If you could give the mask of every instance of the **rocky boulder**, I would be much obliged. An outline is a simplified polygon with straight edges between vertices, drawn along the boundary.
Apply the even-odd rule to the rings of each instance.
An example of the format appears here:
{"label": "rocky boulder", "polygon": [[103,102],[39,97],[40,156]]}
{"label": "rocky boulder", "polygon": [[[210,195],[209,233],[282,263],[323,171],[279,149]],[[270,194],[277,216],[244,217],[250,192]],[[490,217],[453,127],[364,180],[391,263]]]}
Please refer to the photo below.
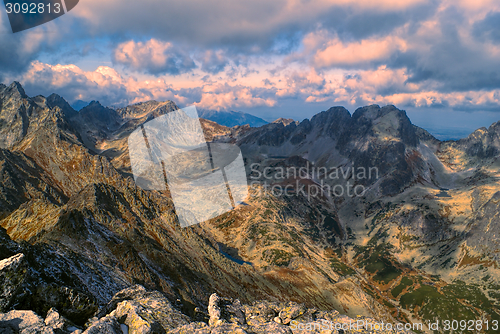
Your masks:
{"label": "rocky boulder", "polygon": [[116,294],[113,298],[99,314],[101,316],[107,315],[115,318],[119,323],[127,326],[129,334],[166,333],[173,329],[190,323],[190,318],[173,307],[166,297],[157,291],[148,292],[145,288],[139,285],[135,285]]}
{"label": "rocky boulder", "polygon": [[32,311],[19,311],[15,310],[9,312],[5,314],[0,314],[0,332],[5,334],[10,333],[41,333],[44,329],[43,333],[52,333],[45,328],[44,320],[42,318]]}
{"label": "rocky boulder", "polygon": [[98,308],[98,306],[94,298],[73,288],[52,284],[38,287],[36,293],[33,297],[33,304],[38,306],[37,308],[41,314],[45,314],[47,310],[53,307],[63,310],[62,312],[67,318],[80,324],[93,315],[94,315]]}
{"label": "rocky boulder", "polygon": [[17,292],[25,280],[27,273],[26,263],[24,254],[20,253],[18,254],[0,261],[0,311],[5,312],[9,307]]}
{"label": "rocky boulder", "polygon": [[[82,333],[81,329],[75,326],[59,314],[56,309],[51,309],[47,315],[45,320],[34,312],[27,310],[14,310],[4,314],[0,314],[0,333],[5,334],[70,334],[68,333],[77,334]],[[121,331],[116,333],[122,334]]]}
{"label": "rocky boulder", "polygon": [[86,334],[122,334],[123,332],[121,327],[116,318],[112,316],[108,316],[96,321],[89,326],[83,333]]}
{"label": "rocky boulder", "polygon": [[234,323],[240,325],[246,325],[246,320],[244,312],[243,307],[238,299],[222,298],[216,294],[212,294],[209,300],[208,313],[210,318],[209,323],[212,327],[224,323]]}

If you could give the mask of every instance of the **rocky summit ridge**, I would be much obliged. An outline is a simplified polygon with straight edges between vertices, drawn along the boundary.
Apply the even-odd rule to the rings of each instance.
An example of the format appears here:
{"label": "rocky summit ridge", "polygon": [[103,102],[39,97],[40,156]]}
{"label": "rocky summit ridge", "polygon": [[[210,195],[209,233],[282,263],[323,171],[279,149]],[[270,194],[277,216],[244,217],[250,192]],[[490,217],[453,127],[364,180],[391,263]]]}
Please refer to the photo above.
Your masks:
{"label": "rocky summit ridge", "polygon": [[[500,320],[497,225],[500,188],[500,127],[496,123],[461,140],[442,142],[411,123],[405,112],[393,106],[366,106],[351,113],[343,107],[333,107],[301,122],[282,120],[257,127],[243,126],[227,127],[201,118],[206,141],[238,144],[244,156],[251,195],[234,210],[196,226],[180,228],[169,192],[138,189],[131,174],[127,142],[129,134],[146,122],[178,108],[173,102],[150,101],[116,109],[93,102],[76,113],[60,95],[28,97],[20,84],[0,85],[0,278],[1,326],[12,332],[89,331],[93,333],[119,331],[124,324],[131,333],[171,331],[191,333],[263,333],[272,329],[277,333],[292,333],[291,320],[310,322],[315,319],[368,319],[393,323],[425,322],[448,319],[486,319],[491,322]],[[358,185],[363,193],[353,196],[311,191]],[[283,169],[293,171],[303,167],[307,174],[279,176],[276,172]],[[285,316],[290,301],[300,316]],[[273,187],[292,189],[288,195],[269,191]],[[358,171],[376,169],[372,177],[363,177]],[[221,303],[209,302],[215,291]]]}

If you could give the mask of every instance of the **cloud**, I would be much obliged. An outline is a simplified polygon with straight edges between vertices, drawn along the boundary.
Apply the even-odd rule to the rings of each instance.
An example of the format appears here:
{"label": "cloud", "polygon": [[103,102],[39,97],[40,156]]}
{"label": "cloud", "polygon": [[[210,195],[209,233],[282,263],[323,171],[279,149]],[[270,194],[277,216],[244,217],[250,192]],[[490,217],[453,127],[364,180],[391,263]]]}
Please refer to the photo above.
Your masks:
{"label": "cloud", "polygon": [[[407,17],[412,16],[411,12],[422,7],[434,6],[433,0],[410,0],[406,1],[390,0],[373,1],[369,0],[324,0],[308,1],[284,0],[268,1],[264,0],[244,1],[231,1],[215,0],[211,1],[195,0],[173,1],[167,3],[157,0],[144,0],[139,2],[114,0],[89,0],[80,3],[73,14],[84,23],[89,35],[115,35],[150,36],[158,39],[214,48],[222,46],[249,51],[256,45],[262,50],[269,50],[273,48],[277,37],[311,30],[318,25],[326,25],[348,16],[349,22],[342,21],[344,30],[353,30],[355,36],[382,26],[384,31],[389,32],[392,25],[401,25]],[[374,23],[364,27],[363,32],[359,31],[359,25],[355,22],[366,22],[370,20]],[[403,20],[397,16],[404,12]],[[393,14],[390,18],[384,14]]]}
{"label": "cloud", "polygon": [[72,102],[76,100],[98,100],[105,105],[123,106],[129,104],[155,99],[161,101],[172,100],[181,106],[194,104],[207,109],[219,109],[262,106],[272,107],[276,104],[276,100],[272,98],[274,90],[264,89],[239,85],[235,85],[212,83],[205,84],[201,80],[194,82],[192,87],[180,88],[175,89],[163,79],[139,80],[133,77],[126,77],[119,74],[115,69],[105,66],[100,66],[94,71],[85,71],[74,65],[50,65],[35,61],[24,75],[20,79],[28,94],[35,95],[41,94],[47,96],[55,92]]}
{"label": "cloud", "polygon": [[43,51],[49,48],[56,43],[61,41],[61,34],[56,30],[54,23],[50,22],[42,26],[26,31],[17,34],[13,34],[6,14],[0,15],[0,43],[1,47],[0,58],[0,73],[5,74],[16,74],[25,70],[34,59]]}
{"label": "cloud", "polygon": [[473,33],[476,37],[480,38],[484,38],[489,40],[495,43],[500,43],[500,12],[489,12],[484,19],[474,23],[473,28]]}
{"label": "cloud", "polygon": [[170,83],[164,78],[153,77],[140,80],[131,76],[124,76],[111,67],[101,66],[93,71],[86,71],[74,65],[51,65],[35,61],[20,80],[29,95],[46,95],[56,92],[71,102],[78,100],[98,100],[105,105],[121,106],[153,99],[161,101],[172,100],[181,106],[194,104],[205,109],[221,110],[226,109],[247,110],[253,108],[276,108],[287,105],[288,101],[295,101],[296,105],[305,109],[308,104],[319,104],[327,106],[344,105],[349,108],[371,104],[393,104],[403,108],[415,107],[424,108],[439,108],[446,107],[457,110],[480,110],[499,111],[500,99],[500,89],[462,92],[440,92],[429,88],[426,84],[408,82],[409,73],[403,69],[393,69],[385,66],[353,72],[347,70],[341,73],[335,71],[319,72],[312,68],[306,69],[286,69],[278,73],[270,80],[257,73],[249,80],[240,76],[235,82],[221,83],[221,80],[203,80],[202,76],[197,77],[183,87]]}
{"label": "cloud", "polygon": [[204,86],[202,97],[198,105],[206,109],[213,109],[218,110],[234,108],[234,109],[254,107],[264,106],[267,107],[274,107],[277,103],[276,99],[271,97],[272,93],[267,90],[259,89],[255,89],[251,87],[247,87],[240,85],[231,86],[227,84],[213,84]]}
{"label": "cloud", "polygon": [[222,50],[207,50],[200,59],[202,63],[201,69],[206,72],[214,74],[218,73],[224,70],[224,69],[229,63],[229,61]]}
{"label": "cloud", "polygon": [[[304,37],[303,42],[305,50],[305,54],[297,56],[301,58],[304,57],[309,58],[315,68],[341,68],[364,67],[372,65],[372,64],[385,61],[397,52],[404,52],[408,49],[405,40],[396,36],[388,36],[376,39],[375,38],[349,42],[343,42],[337,36],[333,36],[326,31],[321,30],[317,32],[310,33]],[[306,54],[311,53],[311,55]]]}
{"label": "cloud", "polygon": [[479,40],[473,33],[473,23],[465,13],[454,7],[446,7],[436,13],[432,20],[424,22],[414,31],[407,32],[405,37],[408,47],[406,52],[397,54],[394,58],[387,61],[387,65],[394,68],[406,68],[409,74],[408,82],[419,83],[425,83],[428,87],[438,91],[444,92],[492,89],[500,88],[500,76],[495,69],[500,68],[500,46]]}
{"label": "cloud", "polygon": [[195,104],[209,109],[284,108],[293,104],[295,109],[342,104],[352,107],[374,103],[418,107],[444,107],[468,110],[497,110],[500,81],[500,37],[499,33],[500,2],[492,0],[380,0],[316,0],[306,1],[288,0],[239,2],[190,0],[166,2],[149,0],[135,2],[85,0],[67,16],[50,23],[56,32],[51,34],[42,29],[9,36],[0,36],[4,52],[0,54],[0,78],[24,82],[28,92],[47,95],[55,91],[70,100],[99,100],[106,105],[121,105],[152,99],[163,100],[170,99],[182,105]]}
{"label": "cloud", "polygon": [[196,67],[194,62],[188,54],[169,42],[164,42],[151,38],[148,42],[141,42],[129,41],[119,44],[115,49],[113,55],[113,60],[117,63],[122,64],[137,71],[143,71],[150,74],[157,75],[166,73],[175,75],[188,72]]}
{"label": "cloud", "polygon": [[324,94],[328,90],[325,86],[326,81],[324,77],[320,76],[313,68],[312,70],[306,71],[294,70],[284,75],[284,86],[281,86],[276,93],[277,96],[281,98],[305,98],[306,100],[309,95],[314,93],[318,95]]}

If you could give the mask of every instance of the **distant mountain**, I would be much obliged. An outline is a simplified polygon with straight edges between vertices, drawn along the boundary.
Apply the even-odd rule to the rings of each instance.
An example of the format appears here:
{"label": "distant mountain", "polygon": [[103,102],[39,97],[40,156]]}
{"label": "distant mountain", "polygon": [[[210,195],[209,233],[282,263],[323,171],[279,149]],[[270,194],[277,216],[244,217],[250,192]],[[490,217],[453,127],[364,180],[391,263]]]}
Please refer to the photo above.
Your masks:
{"label": "distant mountain", "polygon": [[[369,316],[386,323],[423,321],[487,319],[500,320],[500,245],[498,241],[500,200],[500,122],[478,130],[461,140],[442,142],[412,123],[404,111],[392,106],[365,106],[352,113],[342,107],[333,107],[301,122],[283,119],[256,128],[246,125],[229,128],[209,120],[201,119],[206,140],[237,144],[241,149],[253,187],[245,203],[223,215],[193,227],[181,229],[168,191],[148,191],[137,187],[132,176],[127,141],[130,134],[148,121],[177,109],[173,102],[149,101],[113,110],[94,101],[77,113],[59,95],[28,97],[19,83],[0,85],[0,227],[0,268],[0,286],[9,288],[0,289],[0,312],[29,308],[45,318],[52,306],[78,326],[92,325],[88,318],[113,309],[127,310],[137,303],[118,291],[138,284],[159,291],[177,308],[197,321],[207,321],[206,303],[213,292],[239,299],[257,309],[243,308],[252,327],[254,319],[275,321],[280,333],[292,333],[291,318],[303,323],[319,319],[322,311],[335,309],[352,317]],[[138,311],[129,319],[117,311],[113,321],[129,322],[150,313]],[[316,308],[316,312],[290,303],[285,311],[279,302],[292,301]],[[349,184],[363,193],[348,195]],[[263,299],[273,300],[272,304],[258,303]],[[264,329],[255,333],[275,333]]]}
{"label": "distant mountain", "polygon": [[292,119],[279,118],[272,122],[272,123],[276,124],[281,123],[285,126],[286,126],[292,123],[296,123],[297,126],[300,122],[298,122]]}
{"label": "distant mountain", "polygon": [[231,127],[241,125],[239,126],[248,124],[252,127],[259,127],[263,125],[268,124],[268,122],[260,118],[247,113],[240,112],[236,111],[224,111],[208,110],[198,109],[199,117],[210,120],[224,126]]}
{"label": "distant mountain", "polygon": [[89,102],[84,101],[80,100],[76,100],[71,106],[74,110],[79,111],[88,105],[89,105]]}

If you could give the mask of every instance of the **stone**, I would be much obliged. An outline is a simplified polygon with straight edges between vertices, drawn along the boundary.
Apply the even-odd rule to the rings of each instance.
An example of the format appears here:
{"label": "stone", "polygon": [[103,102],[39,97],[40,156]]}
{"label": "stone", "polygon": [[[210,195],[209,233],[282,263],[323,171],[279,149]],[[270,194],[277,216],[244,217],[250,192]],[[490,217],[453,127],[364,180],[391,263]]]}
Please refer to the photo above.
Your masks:
{"label": "stone", "polygon": [[[119,323],[127,325],[130,334],[157,333],[164,333],[189,323],[191,319],[177,310],[173,307],[166,297],[157,291],[149,292],[142,286],[137,285],[118,292],[104,309],[111,315],[117,319]],[[100,316],[104,312],[100,312]]]}
{"label": "stone", "polygon": [[27,272],[26,262],[24,259],[24,254],[20,253],[0,261],[0,312],[4,312],[7,311],[12,301],[26,278]]}
{"label": "stone", "polygon": [[209,324],[212,326],[222,323],[233,323],[241,325],[246,325],[246,318],[244,310],[240,300],[236,299],[226,298],[222,298],[215,293],[210,296],[208,308],[209,320]]}
{"label": "stone", "polygon": [[219,303],[220,297],[215,293],[210,296],[209,301],[208,309],[209,319],[209,325],[211,326],[215,326],[213,325],[217,324],[220,319],[221,315],[221,311],[219,305]]}
{"label": "stone", "polygon": [[59,313],[56,308],[51,308],[48,312],[44,321],[45,325],[55,330],[61,330],[61,331],[65,330],[69,331],[68,328],[74,328],[73,332],[77,330],[78,328],[68,320],[66,318],[59,314]]}
{"label": "stone", "polygon": [[46,328],[43,319],[38,315],[32,311],[22,311],[14,310],[4,314],[0,314],[0,333],[21,333],[25,334],[34,333],[49,333],[52,331],[50,329]]}
{"label": "stone", "polygon": [[251,329],[251,333],[258,334],[292,334],[292,330],[287,326],[281,325],[275,322],[267,322],[269,323],[264,323],[256,326],[252,326]]}
{"label": "stone", "polygon": [[107,316],[94,323],[88,328],[82,334],[123,334],[120,325],[115,317]]}
{"label": "stone", "polygon": [[48,308],[54,307],[61,310],[61,313],[70,320],[76,323],[81,324],[96,312],[98,308],[97,302],[93,296],[87,294],[72,288],[52,284],[39,286],[36,290],[36,293],[33,297],[33,303],[37,308],[45,311]]}
{"label": "stone", "polygon": [[304,305],[297,304],[292,302],[290,302],[288,306],[283,309],[279,312],[279,317],[282,321],[283,324],[288,324],[293,320],[301,316],[306,313],[307,309]]}
{"label": "stone", "polygon": [[247,334],[250,332],[245,331],[242,327],[236,324],[225,323],[221,323],[212,328],[210,334],[225,334],[229,333],[234,334]]}
{"label": "stone", "polygon": [[246,317],[248,323],[263,323],[271,321],[277,316],[279,312],[284,306],[279,304],[280,303],[265,301],[258,301],[253,303],[253,305],[245,305],[244,310]]}
{"label": "stone", "polygon": [[188,324],[177,328],[169,332],[168,334],[211,334],[211,330],[209,326],[206,323],[202,322],[195,322]]}

